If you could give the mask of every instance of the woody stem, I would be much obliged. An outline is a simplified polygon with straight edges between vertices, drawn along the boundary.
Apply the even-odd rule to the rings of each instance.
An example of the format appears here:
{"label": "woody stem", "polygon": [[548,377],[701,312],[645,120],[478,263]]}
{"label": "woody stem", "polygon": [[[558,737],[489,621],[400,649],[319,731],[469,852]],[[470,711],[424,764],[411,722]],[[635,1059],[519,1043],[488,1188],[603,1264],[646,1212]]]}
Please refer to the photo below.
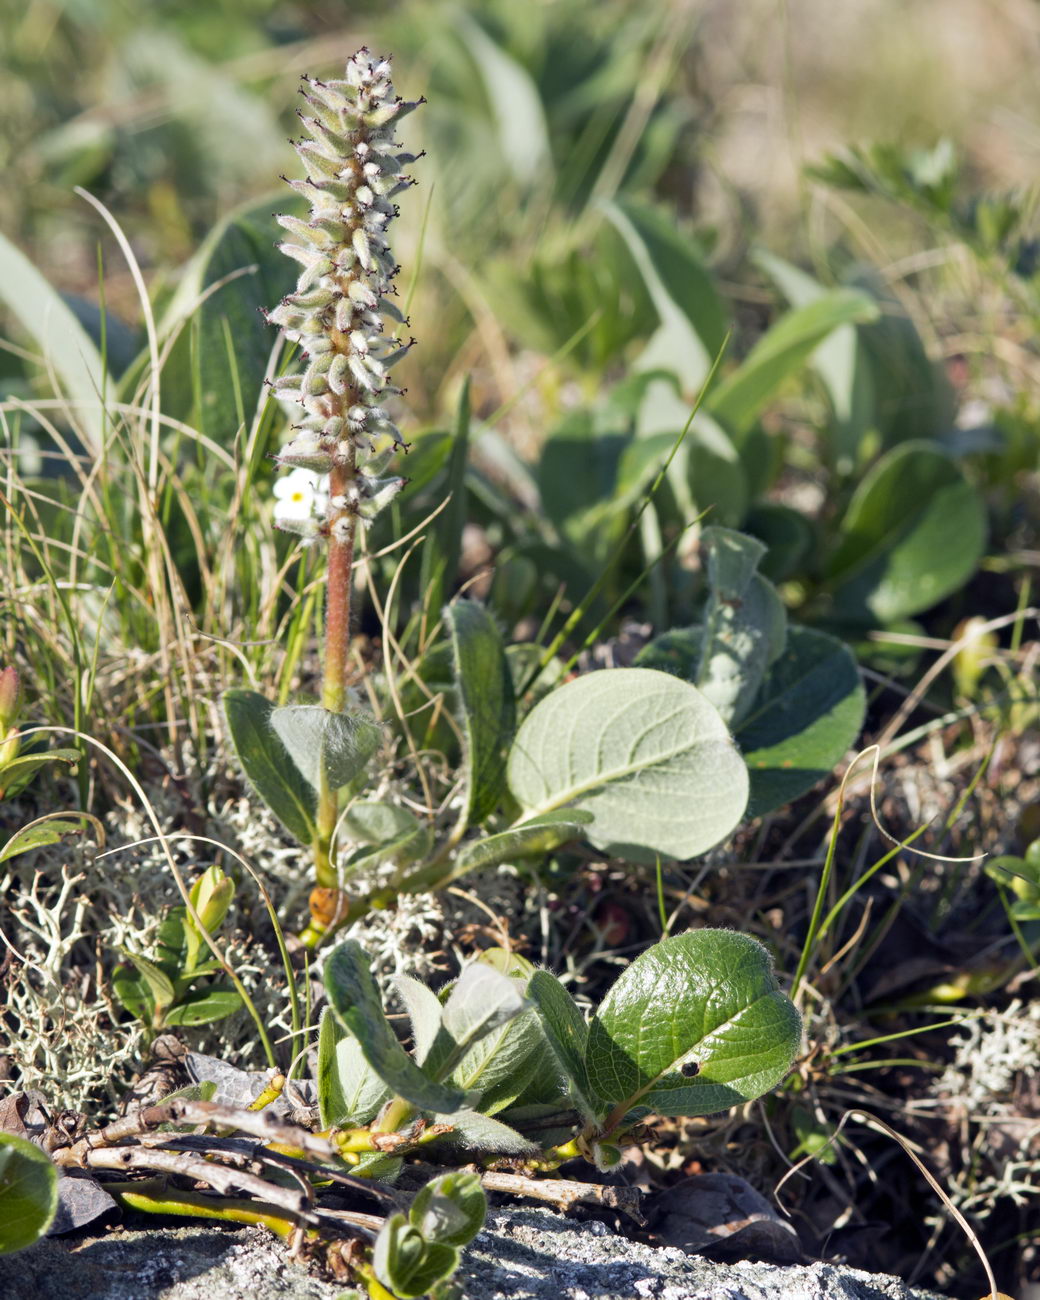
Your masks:
{"label": "woody stem", "polygon": [[[350,644],[352,573],[357,523],[357,516],[350,500],[350,489],[357,472],[354,455],[338,458],[330,473],[330,501],[347,503],[330,513],[325,637],[322,694],[322,707],[334,713],[342,713],[346,702],[347,662]],[[330,855],[332,840],[338,816],[337,790],[330,789],[323,764],[320,775],[315,852],[318,884],[328,888],[337,887],[337,873]]]}

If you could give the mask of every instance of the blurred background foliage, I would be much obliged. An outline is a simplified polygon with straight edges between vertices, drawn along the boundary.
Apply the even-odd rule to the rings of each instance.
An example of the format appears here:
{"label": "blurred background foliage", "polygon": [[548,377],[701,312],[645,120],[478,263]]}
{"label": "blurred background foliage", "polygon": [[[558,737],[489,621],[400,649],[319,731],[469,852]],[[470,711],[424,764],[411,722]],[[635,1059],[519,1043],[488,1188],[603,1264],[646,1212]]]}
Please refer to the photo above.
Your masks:
{"label": "blurred background foliage", "polygon": [[[920,247],[905,215],[888,210],[883,223],[808,181],[803,166],[848,143],[883,141],[916,149],[951,140],[971,189],[1007,190],[1033,179],[1039,148],[1035,70],[1040,44],[1040,8],[1031,0],[865,0],[839,6],[820,0],[654,0],[507,0],[290,3],[266,0],[3,0],[0,159],[7,181],[0,196],[0,224],[60,289],[96,297],[98,241],[106,251],[108,305],[134,318],[137,297],[102,223],[71,191],[82,184],[114,211],[152,277],[172,277],[218,220],[243,201],[266,197],[289,157],[286,147],[300,71],[331,73],[362,40],[395,53],[401,87],[431,100],[415,128],[431,156],[421,176],[430,219],[422,293],[436,296],[438,330],[426,330],[424,398],[473,317],[515,322],[527,342],[546,346],[542,297],[517,313],[499,309],[503,295],[517,307],[516,272],[523,269],[554,306],[551,269],[577,254],[590,280],[603,275],[589,255],[610,237],[596,204],[621,192],[665,200],[678,223],[696,220],[720,270],[733,274],[750,235],[779,251],[825,262],[836,232],[858,254],[878,262]],[[626,328],[638,334],[645,305],[636,293],[622,304]],[[406,214],[415,240],[425,213],[414,201]],[[603,358],[602,324],[582,346]]]}

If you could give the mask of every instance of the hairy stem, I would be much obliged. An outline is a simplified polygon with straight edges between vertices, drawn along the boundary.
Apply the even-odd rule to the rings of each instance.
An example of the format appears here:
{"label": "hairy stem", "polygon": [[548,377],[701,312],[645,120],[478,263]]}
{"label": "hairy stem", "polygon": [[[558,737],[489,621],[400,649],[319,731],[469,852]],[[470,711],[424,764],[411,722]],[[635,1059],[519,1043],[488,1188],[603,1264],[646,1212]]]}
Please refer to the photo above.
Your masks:
{"label": "hairy stem", "polygon": [[[346,700],[347,662],[350,644],[350,630],[353,563],[358,516],[348,505],[330,512],[322,702],[327,711],[343,713]],[[322,765],[317,813],[317,840],[315,845],[316,875],[319,886],[334,889],[338,887],[338,875],[331,851],[339,810],[338,792],[329,786],[325,770]],[[357,471],[352,454],[348,459],[335,463],[330,473],[330,496],[332,501],[346,501]]]}

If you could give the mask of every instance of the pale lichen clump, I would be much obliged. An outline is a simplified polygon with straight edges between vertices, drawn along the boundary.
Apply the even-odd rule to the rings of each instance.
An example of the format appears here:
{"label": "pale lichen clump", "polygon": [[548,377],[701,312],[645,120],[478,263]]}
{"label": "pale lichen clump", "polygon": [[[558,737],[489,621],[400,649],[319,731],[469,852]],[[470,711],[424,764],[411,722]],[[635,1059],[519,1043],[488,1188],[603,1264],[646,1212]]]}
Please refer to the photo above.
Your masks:
{"label": "pale lichen clump", "polygon": [[394,140],[395,125],[423,101],[407,102],[394,94],[390,61],[361,50],[348,61],[343,80],[323,82],[306,78],[303,92],[308,108],[299,114],[310,138],[293,143],[306,168],[306,178],[287,182],[311,204],[309,220],[283,214],[277,220],[293,237],[279,247],[303,266],[296,288],[268,316],[306,354],[302,372],[274,380],[276,394],[300,404],[307,414],[277,458],[280,464],[328,478],[326,491],[283,494],[275,523],[309,540],[327,536],[331,549],[352,545],[357,518],[370,518],[398,492],[404,480],[379,477],[393,451],[403,446],[399,432],[382,403],[402,391],[391,384],[388,372],[415,344],[397,339],[395,329],[408,323],[394,301],[396,267],[386,233],[398,210],[393,198],[414,183],[402,170],[415,159]]}

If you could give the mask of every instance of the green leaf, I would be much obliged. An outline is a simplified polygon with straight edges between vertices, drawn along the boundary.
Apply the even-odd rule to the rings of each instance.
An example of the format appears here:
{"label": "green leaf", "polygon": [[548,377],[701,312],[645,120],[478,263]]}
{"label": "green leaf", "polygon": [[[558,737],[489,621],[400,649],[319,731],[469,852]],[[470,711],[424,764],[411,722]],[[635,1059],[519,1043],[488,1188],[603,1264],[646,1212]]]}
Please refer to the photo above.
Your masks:
{"label": "green leaf", "polygon": [[[819,631],[796,626],[789,628],[784,653],[770,665],[748,713],[733,732],[751,776],[747,816],[760,816],[795,799],[831,772],[858,736],[865,712],[865,694],[853,654],[840,640]],[[670,672],[687,680],[696,673],[701,659],[702,628],[675,629],[656,638],[637,656],[637,664]]]}
{"label": "green leaf", "polygon": [[[811,363],[827,390],[834,416],[829,437],[831,458],[840,473],[847,474],[854,469],[859,459],[861,443],[874,426],[874,383],[869,357],[856,326],[849,324],[835,329],[817,348],[811,358]],[[792,305],[799,307],[823,297],[828,291],[809,274],[771,253],[760,251],[754,257],[755,263],[765,271]]]}
{"label": "green leaf", "polygon": [[423,983],[409,976],[399,975],[392,979],[393,986],[404,1005],[411,1024],[413,1043],[413,1054],[417,1062],[423,1065],[443,1025],[443,1006],[434,992]]}
{"label": "green leaf", "polygon": [[246,776],[256,791],[289,832],[305,845],[311,844],[315,837],[316,796],[313,787],[303,778],[271,724],[271,715],[276,709],[272,703],[256,692],[235,688],[224,692],[221,698],[225,717],[232,744]]}
{"label": "green leaf", "polygon": [[397,1213],[387,1219],[373,1246],[372,1265],[378,1281],[400,1300],[416,1300],[427,1295],[437,1282],[452,1275],[459,1264],[459,1254],[456,1248],[446,1244],[427,1242],[420,1232],[406,1220],[403,1214]]}
{"label": "green leaf", "polygon": [[431,1180],[418,1192],[409,1209],[408,1216],[411,1223],[426,1240],[461,1248],[469,1244],[483,1227],[487,1211],[487,1200],[478,1175],[470,1172],[451,1172]]}
{"label": "green leaf", "polygon": [[448,458],[448,470],[446,492],[450,497],[444,508],[428,527],[422,553],[420,586],[424,594],[424,610],[436,617],[455,581],[460,561],[462,536],[467,516],[467,498],[466,477],[471,419],[470,406],[470,381],[467,375],[461,392],[454,435],[428,435],[418,440],[409,456],[410,484],[406,491],[414,491],[418,475],[414,463],[417,458],[436,461],[438,453]]}
{"label": "green leaf", "polygon": [[422,839],[427,828],[411,811],[399,805],[381,801],[354,801],[341,818],[344,835],[354,842],[369,845],[399,844],[413,838]]}
{"label": "green leaf", "polygon": [[603,204],[607,216],[622,235],[644,281],[661,322],[638,363],[640,369],[666,369],[676,374],[685,390],[692,392],[701,384],[723,344],[726,333],[726,315],[695,239],[678,231],[669,215],[629,200],[615,200]]}
{"label": "green leaf", "polygon": [[593,814],[573,807],[539,815],[500,833],[471,842],[461,848],[453,866],[451,878],[503,862],[546,855],[564,844],[582,837],[586,826],[593,821]]}
{"label": "green leaf", "polygon": [[47,816],[13,833],[0,850],[0,863],[20,854],[49,846],[60,842],[63,836],[80,833],[93,819],[84,813],[59,816]]}
{"label": "green leaf", "polygon": [[839,542],[828,567],[828,583],[834,590],[834,613],[840,618],[857,623],[888,622],[925,610],[964,585],[975,571],[986,543],[987,523],[983,502],[947,453],[926,442],[906,442],[882,457],[859,484],[840,527]]}
{"label": "green leaf", "polygon": [[[461,1060],[470,1049],[495,1030],[505,1026],[527,1008],[521,983],[509,978],[485,963],[475,962],[465,968],[453,988],[443,1008],[442,1027],[453,1043],[452,1055],[455,1061]],[[468,1083],[465,1088],[476,1086]]]}
{"label": "green leaf", "polygon": [[165,336],[183,326],[163,371],[164,411],[229,442],[244,419],[248,424],[278,336],[261,313],[271,309],[291,289],[295,280],[294,264],[274,246],[283,235],[272,215],[273,207],[282,212],[292,209],[295,201],[280,193],[259,203],[252,201],[228,215],[210,233],[187,268],[163,318],[160,331]]}
{"label": "green leaf", "polygon": [[540,94],[529,72],[487,34],[484,29],[463,11],[453,18],[456,31],[468,47],[479,72],[497,127],[497,142],[503,159],[518,182],[530,186],[551,171],[552,163],[548,126]]}
{"label": "green leaf", "polygon": [[160,1011],[172,1005],[176,998],[175,986],[167,973],[157,964],[124,948],[120,948],[123,955],[130,961],[146,984],[156,1006]]}
{"label": "green leaf", "polygon": [[789,628],[785,651],[771,666],[752,709],[737,729],[735,737],[743,751],[752,783],[747,815],[760,816],[793,800],[829,774],[856,740],[865,717],[866,697],[854,656],[840,640],[821,632],[797,626]]}
{"label": "green leaf", "polygon": [[0,765],[0,793],[12,794],[24,787],[35,773],[43,766],[53,761],[77,764],[82,761],[83,755],[77,750],[68,747],[19,755]]}
{"label": "green leaf", "polygon": [[233,988],[211,986],[205,989],[193,991],[183,996],[163,1017],[166,1026],[191,1026],[218,1021],[238,1011],[243,1005],[240,994]]}
{"label": "green leaf", "polygon": [[392,1094],[368,1063],[357,1038],[342,1025],[330,1008],[326,1007],[322,1013],[319,1025],[317,1077],[317,1095],[322,1128],[355,1126],[369,1123]]}
{"label": "green leaf", "polygon": [[712,847],[733,830],[745,809],[748,792],[747,770],[719,714],[696,688],[654,670],[630,668],[597,671],[567,684],[539,703],[522,724],[509,757],[508,776],[511,791],[529,816],[541,815],[572,803],[596,817],[587,837],[596,847],[618,856],[656,852],[684,860]]}
{"label": "green leaf", "polygon": [[701,409],[691,416],[692,405],[678,394],[674,377],[655,373],[638,377],[647,381],[637,417],[637,438],[626,448],[618,471],[619,497],[624,500],[645,493],[649,480],[666,460],[680,434],[690,424],[683,443],[675,453],[668,470],[668,482],[674,493],[684,522],[710,508],[712,523],[737,524],[743,517],[748,505],[748,481],[740,453],[727,433]]}
{"label": "green leaf", "polygon": [[884,446],[890,447],[907,440],[938,437],[948,430],[953,421],[956,402],[944,365],[930,358],[918,331],[905,306],[877,271],[870,269],[856,272],[853,283],[871,295],[879,306],[878,320],[860,327],[859,335],[870,362],[875,396],[875,416]]}
{"label": "green leaf", "polygon": [[701,635],[701,653],[695,683],[729,726],[737,726],[750,707],[768,667],[783,650],[786,634],[786,611],[774,587],[755,571],[766,548],[757,540],[732,530],[714,527],[703,530],[701,544],[706,554],[709,593]]}
{"label": "green leaf", "polygon": [[324,980],[330,1005],[338,1019],[359,1041],[366,1060],[389,1088],[420,1110],[449,1113],[459,1108],[464,1100],[461,1092],[436,1082],[424,1074],[399,1043],[386,1018],[367,955],[356,941],[348,940],[336,947],[325,961]]}
{"label": "green leaf", "polygon": [[764,543],[768,549],[760,563],[760,572],[773,583],[780,583],[798,571],[805,563],[812,552],[815,540],[813,525],[804,515],[790,507],[772,502],[759,502],[745,515],[743,530]]}
{"label": "green leaf", "polygon": [[586,1074],[584,1058],[588,1036],[588,1026],[580,1009],[561,982],[548,971],[539,970],[532,976],[528,989],[528,995],[535,1005],[541,1019],[542,1027],[557,1063],[565,1078],[564,1093],[588,1123],[595,1117],[597,1109],[593,1101]]}
{"label": "green leaf", "polygon": [[[532,1059],[543,1045],[537,1023],[524,996],[526,977],[510,978],[488,963],[478,962],[466,967],[450,994],[442,1010],[442,1023],[422,1061],[426,1072],[437,1079],[447,1078],[465,1094],[469,1103],[489,1114],[512,1103],[527,1085],[538,1063]],[[433,1027],[431,1014],[424,1035]]]}
{"label": "green leaf", "polygon": [[0,1254],[12,1253],[32,1245],[45,1235],[55,1216],[58,1204],[58,1173],[49,1156],[25,1138],[0,1131]]}
{"label": "green leaf", "polygon": [[360,801],[350,805],[341,822],[344,838],[365,846],[352,852],[344,865],[344,871],[368,870],[388,860],[400,865],[421,860],[429,853],[434,839],[432,827],[422,822],[406,809],[392,804],[374,801]]}
{"label": "green leaf", "polygon": [[335,713],[320,706],[303,705],[274,708],[270,716],[271,726],[301,775],[314,790],[320,789],[323,771],[330,790],[339,790],[361,774],[384,738],[382,730],[370,715],[362,712]]}
{"label": "green leaf", "polygon": [[451,1074],[450,1081],[464,1090],[483,1115],[492,1115],[513,1104],[525,1092],[539,1069],[545,1065],[545,1041],[533,1011],[526,1011],[505,1025],[494,1029],[471,1048]]}
{"label": "green leaf", "polygon": [[483,1110],[463,1109],[448,1115],[434,1116],[435,1122],[451,1125],[453,1131],[438,1140],[471,1152],[512,1156],[531,1155],[539,1152],[539,1146],[500,1120],[493,1118]]}
{"label": "green leaf", "polygon": [[756,344],[741,365],[715,388],[706,401],[707,409],[738,438],[750,432],[758,416],[784,382],[798,370],[827,336],[842,326],[875,320],[879,315],[877,306],[867,294],[848,289],[829,290],[816,299],[790,311],[780,318]]}
{"label": "green leaf", "polygon": [[515,703],[512,679],[498,628],[491,614],[475,602],[466,600],[454,603],[445,610],[445,618],[451,640],[455,678],[465,740],[466,792],[465,825],[479,824],[497,808],[504,790],[506,753],[515,725]]}
{"label": "green leaf", "polygon": [[664,1115],[689,1117],[715,1113],[756,1098],[779,1083],[789,1069],[800,1040],[801,1022],[796,1008],[778,988],[768,951],[750,937],[734,932],[705,929],[667,938],[640,955],[618,978],[590,1024],[585,1062],[590,1082],[600,1099],[619,1115],[639,1105]]}
{"label": "green leaf", "polygon": [[113,991],[121,1006],[128,1012],[147,1026],[152,1027],[155,1016],[155,1003],[147,983],[142,976],[130,972],[131,968],[119,964],[113,972],[112,981]]}
{"label": "green leaf", "polygon": [[[176,1099],[183,1099],[189,1101],[211,1101],[215,1099],[218,1091],[218,1083],[214,1080],[205,1080],[190,1084],[163,1095],[163,1103]],[[160,1131],[176,1132],[177,1126],[173,1124],[165,1124],[160,1126]]]}
{"label": "green leaf", "polygon": [[619,510],[615,491],[619,462],[631,435],[613,429],[601,430],[599,414],[587,408],[576,408],[566,414],[561,422],[553,428],[543,442],[537,469],[539,496],[544,512],[564,537],[577,549],[591,548],[597,553],[606,550],[612,538],[611,516],[615,516],[613,531],[624,524],[623,512]]}
{"label": "green leaf", "polygon": [[76,426],[84,435],[91,452],[99,456],[106,440],[106,417],[101,408],[101,395],[105,388],[102,358],[97,349],[69,306],[17,247],[0,234],[0,299],[11,314],[34,340],[47,365],[62,384],[64,393],[75,405]]}
{"label": "green leaf", "polygon": [[639,651],[634,662],[635,666],[669,673],[691,683],[695,680],[702,657],[703,647],[703,629],[699,626],[672,629],[656,637]]}

